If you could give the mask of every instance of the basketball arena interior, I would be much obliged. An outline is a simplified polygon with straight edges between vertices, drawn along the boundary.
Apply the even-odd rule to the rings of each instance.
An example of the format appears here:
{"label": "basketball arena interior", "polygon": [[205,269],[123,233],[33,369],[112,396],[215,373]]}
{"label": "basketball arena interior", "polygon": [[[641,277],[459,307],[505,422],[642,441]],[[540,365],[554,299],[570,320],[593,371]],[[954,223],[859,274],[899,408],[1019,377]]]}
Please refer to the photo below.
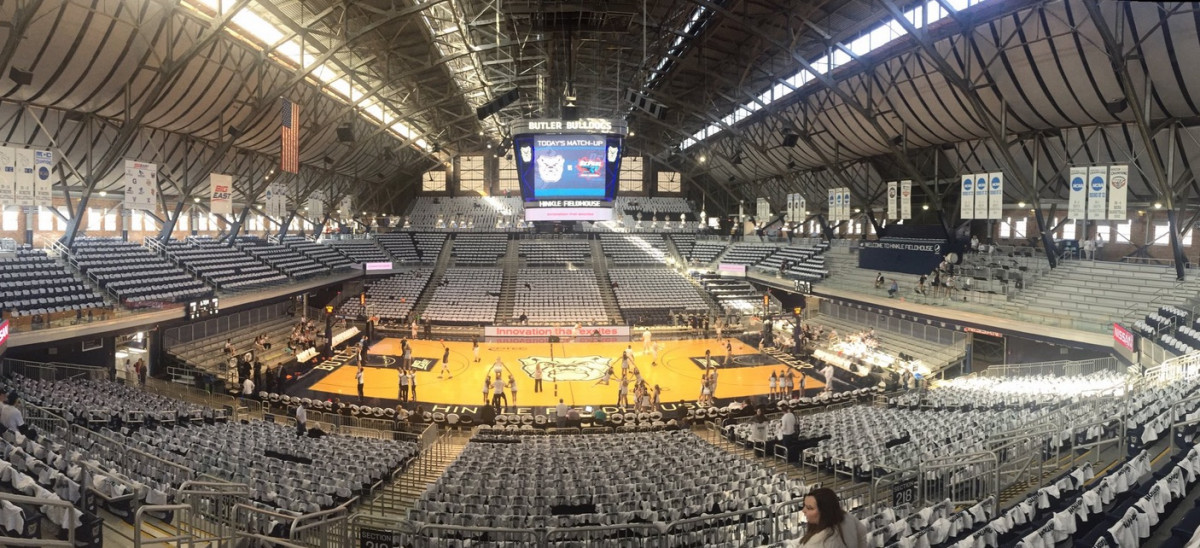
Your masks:
{"label": "basketball arena interior", "polygon": [[96,0],[0,0],[0,545],[45,547],[160,546],[361,548],[588,547],[1200,547],[1200,286],[1192,231],[1200,222],[1200,74],[1183,61],[1200,53],[1200,3],[1082,0],[616,0],[601,2],[530,0]]}

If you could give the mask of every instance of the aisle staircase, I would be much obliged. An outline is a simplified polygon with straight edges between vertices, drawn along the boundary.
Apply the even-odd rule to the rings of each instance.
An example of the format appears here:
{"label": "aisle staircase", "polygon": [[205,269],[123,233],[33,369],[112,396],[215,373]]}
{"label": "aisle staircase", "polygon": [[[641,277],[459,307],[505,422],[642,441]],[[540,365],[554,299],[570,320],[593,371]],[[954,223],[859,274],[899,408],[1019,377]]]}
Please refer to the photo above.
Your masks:
{"label": "aisle staircase", "polygon": [[500,260],[500,265],[503,269],[502,287],[496,313],[496,324],[502,324],[510,323],[515,314],[515,297],[517,289],[517,280],[520,270],[519,241],[511,238],[507,243],[507,252]]}
{"label": "aisle staircase", "polygon": [[437,287],[446,271],[452,262],[452,253],[453,239],[447,238],[441,249],[435,266],[424,291],[413,308],[412,314],[417,315],[421,315],[432,299]]}
{"label": "aisle staircase", "polygon": [[463,451],[470,436],[470,432],[445,431],[440,433],[437,442],[421,453],[406,469],[389,484],[382,487],[360,506],[359,510],[366,514],[398,516],[407,516],[407,512],[415,507],[417,501],[431,484],[435,482]]}
{"label": "aisle staircase", "polygon": [[602,247],[601,240],[595,239],[590,241],[591,248],[592,266],[596,276],[605,311],[611,325],[621,325],[625,323],[612,287],[612,283],[608,273],[607,259]]}

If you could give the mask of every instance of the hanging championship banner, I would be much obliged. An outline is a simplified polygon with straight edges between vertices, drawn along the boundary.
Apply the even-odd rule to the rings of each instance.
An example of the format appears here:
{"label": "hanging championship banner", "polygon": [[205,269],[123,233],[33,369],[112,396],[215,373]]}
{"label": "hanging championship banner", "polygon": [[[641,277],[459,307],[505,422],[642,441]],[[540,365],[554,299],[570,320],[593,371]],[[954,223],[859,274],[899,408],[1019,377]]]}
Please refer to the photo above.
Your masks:
{"label": "hanging championship banner", "polygon": [[354,215],[354,203],[353,196],[348,194],[342,198],[339,207],[339,212],[341,216],[341,219],[346,220],[351,219]]}
{"label": "hanging championship banner", "polygon": [[51,172],[53,165],[53,152],[46,150],[35,150],[34,167],[34,197],[35,205],[52,207],[52,199],[53,195],[52,190],[53,183],[51,179]]}
{"label": "hanging championship banner", "polygon": [[132,160],[125,160],[125,190],[123,207],[128,210],[144,209],[149,210],[154,210],[156,205],[157,179],[157,168],[156,164],[145,163]]}
{"label": "hanging championship banner", "polygon": [[892,181],[887,183],[887,220],[895,220],[899,218],[898,201],[898,182]]}
{"label": "hanging championship banner", "polygon": [[1093,166],[1088,168],[1087,203],[1087,219],[1092,220],[1105,220],[1107,213],[1107,205],[1106,201],[1107,187],[1107,176],[1108,168],[1105,166]]}
{"label": "hanging championship banner", "polygon": [[15,149],[0,146],[0,208],[11,205],[15,205],[16,201],[15,186]]}
{"label": "hanging championship banner", "polygon": [[794,221],[798,223],[804,221],[807,215],[807,207],[806,200],[801,194],[796,194],[796,204],[797,212]]}
{"label": "hanging championship banner", "polygon": [[281,221],[286,215],[286,203],[287,198],[285,192],[286,186],[282,183],[271,183],[267,188],[264,195],[264,211],[268,217]]}
{"label": "hanging championship banner", "polygon": [[1002,172],[994,172],[987,175],[988,184],[987,188],[988,198],[988,211],[987,218],[998,220],[1002,218],[1003,212],[1003,187],[1004,185]]}
{"label": "hanging championship banner", "polygon": [[911,180],[903,180],[900,184],[900,219],[911,219],[912,214],[911,209],[912,184]]}
{"label": "hanging championship banner", "polygon": [[1117,165],[1110,166],[1108,176],[1108,220],[1122,220],[1126,219],[1127,213],[1127,198],[1129,169],[1128,165]]}
{"label": "hanging championship banner", "polygon": [[228,216],[232,214],[232,175],[214,173],[210,175],[210,210],[212,214]]}
{"label": "hanging championship banner", "polygon": [[796,222],[798,215],[798,202],[799,194],[787,194],[787,222]]}
{"label": "hanging championship banner", "polygon": [[843,188],[842,195],[843,195],[842,208],[842,219],[847,220],[851,219],[851,209],[850,205],[851,199],[850,188]]}
{"label": "hanging championship banner", "polygon": [[770,208],[769,201],[766,199],[761,197],[756,200],[756,219],[757,223],[764,223],[770,218]]}
{"label": "hanging championship banner", "polygon": [[307,218],[315,224],[321,224],[324,220],[324,193],[321,191],[313,191],[308,198],[307,213]]}
{"label": "hanging championship banner", "polygon": [[1068,180],[1070,193],[1069,192],[1068,212],[1067,217],[1074,220],[1082,220],[1086,218],[1086,191],[1088,171],[1086,167],[1074,167],[1069,170]]}
{"label": "hanging championship banner", "polygon": [[988,180],[989,178],[987,173],[980,173],[975,175],[975,184],[974,189],[975,193],[974,210],[974,219],[986,219],[988,215]]}
{"label": "hanging championship banner", "polygon": [[974,205],[975,197],[974,186],[975,176],[967,174],[962,176],[962,193],[960,208],[960,218],[965,220],[974,218]]}
{"label": "hanging championship banner", "polygon": [[34,150],[28,149],[14,149],[15,161],[15,171],[16,205],[21,206],[34,206],[34,183],[35,179],[34,172]]}
{"label": "hanging championship banner", "polygon": [[840,194],[837,189],[828,189],[828,222],[833,223],[838,221],[837,217],[840,211],[840,208],[836,207],[835,203]]}

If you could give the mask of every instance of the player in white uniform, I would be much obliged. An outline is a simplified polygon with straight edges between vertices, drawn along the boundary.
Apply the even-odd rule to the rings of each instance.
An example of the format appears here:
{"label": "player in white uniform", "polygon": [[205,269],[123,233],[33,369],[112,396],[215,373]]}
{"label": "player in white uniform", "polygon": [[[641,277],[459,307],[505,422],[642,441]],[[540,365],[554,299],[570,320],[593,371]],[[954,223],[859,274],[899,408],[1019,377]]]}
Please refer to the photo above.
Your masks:
{"label": "player in white uniform", "polygon": [[651,342],[652,335],[648,328],[644,328],[642,334],[643,350],[643,354],[648,354],[652,345]]}

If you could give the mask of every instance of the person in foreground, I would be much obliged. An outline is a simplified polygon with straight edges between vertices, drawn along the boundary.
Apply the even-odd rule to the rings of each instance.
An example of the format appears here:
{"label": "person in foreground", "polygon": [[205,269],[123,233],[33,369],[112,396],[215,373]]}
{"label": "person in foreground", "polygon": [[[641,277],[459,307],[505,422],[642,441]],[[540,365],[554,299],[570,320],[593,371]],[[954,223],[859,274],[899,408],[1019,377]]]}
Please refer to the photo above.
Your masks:
{"label": "person in foreground", "polygon": [[804,500],[803,511],[807,520],[807,529],[796,546],[830,548],[867,548],[866,528],[857,518],[843,510],[835,492],[828,488],[818,488],[809,493]]}

